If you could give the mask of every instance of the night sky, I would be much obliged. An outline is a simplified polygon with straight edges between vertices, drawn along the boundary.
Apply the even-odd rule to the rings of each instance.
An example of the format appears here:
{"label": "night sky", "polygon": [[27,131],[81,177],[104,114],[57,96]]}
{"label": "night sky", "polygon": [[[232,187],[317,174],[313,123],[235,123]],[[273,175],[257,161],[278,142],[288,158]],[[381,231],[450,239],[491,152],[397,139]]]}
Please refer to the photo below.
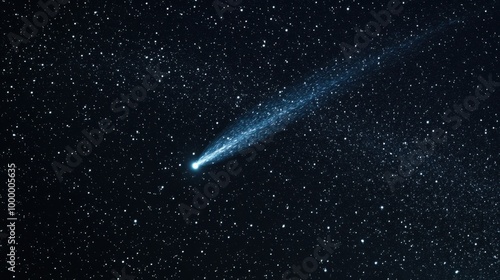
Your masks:
{"label": "night sky", "polygon": [[[123,1],[63,1],[44,9],[35,1],[2,1],[1,87],[2,175],[6,182],[10,175],[8,164],[15,164],[15,237],[10,239],[7,183],[1,195],[0,252],[3,258],[0,279],[137,279],[399,279],[500,279],[500,11],[497,1],[428,0],[418,1],[251,1],[247,0]],[[281,112],[279,106],[300,85],[320,83],[311,78],[330,69],[345,74],[346,82],[333,90],[324,90],[324,99],[315,99],[310,107],[288,116],[286,125],[270,122],[265,125],[273,135],[261,135],[253,145],[193,169],[192,164],[245,118],[268,118]],[[366,36],[365,27],[371,20],[380,27],[378,36]],[[15,239],[15,272],[9,271],[10,242]],[[380,14],[391,14],[390,23],[374,18]],[[256,114],[268,104],[275,104],[267,114]],[[305,98],[309,92],[297,90],[296,96]],[[248,125],[241,128],[250,134],[252,127]],[[351,70],[360,64],[364,71]]]}

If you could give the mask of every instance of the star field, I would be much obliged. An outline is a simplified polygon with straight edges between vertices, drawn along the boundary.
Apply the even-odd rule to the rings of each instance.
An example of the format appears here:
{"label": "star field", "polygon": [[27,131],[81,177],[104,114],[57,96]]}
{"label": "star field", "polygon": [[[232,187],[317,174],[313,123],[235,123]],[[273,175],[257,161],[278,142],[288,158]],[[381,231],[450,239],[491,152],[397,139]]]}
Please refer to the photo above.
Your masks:
{"label": "star field", "polygon": [[[499,279],[500,264],[500,86],[498,1],[400,1],[401,11],[365,45],[355,37],[374,17],[372,13],[388,9],[388,1],[178,1],[60,1],[59,8],[34,37],[22,40],[23,25],[42,9],[35,1],[3,2],[1,74],[2,162],[4,178],[8,179],[8,163],[16,164],[16,249],[15,272],[2,268],[1,279],[427,279]],[[352,83],[339,87],[329,87],[323,99],[310,99],[313,109],[278,119],[269,117],[281,111],[273,102],[294,102],[302,99],[288,99],[297,86],[333,67]],[[232,128],[266,119],[273,128],[240,146],[231,146],[231,153],[193,167],[205,151],[228,137],[245,137],[250,125],[241,130]],[[0,253],[7,261],[9,222],[5,213],[0,230]],[[431,139],[442,131],[446,141],[435,143],[431,152],[420,153],[423,139]],[[2,212],[7,213],[8,191],[0,192]],[[348,60],[343,43],[358,49]],[[389,59],[380,59],[379,54],[401,47]],[[418,46],[402,44],[417,38]],[[420,151],[418,158],[407,157]]]}

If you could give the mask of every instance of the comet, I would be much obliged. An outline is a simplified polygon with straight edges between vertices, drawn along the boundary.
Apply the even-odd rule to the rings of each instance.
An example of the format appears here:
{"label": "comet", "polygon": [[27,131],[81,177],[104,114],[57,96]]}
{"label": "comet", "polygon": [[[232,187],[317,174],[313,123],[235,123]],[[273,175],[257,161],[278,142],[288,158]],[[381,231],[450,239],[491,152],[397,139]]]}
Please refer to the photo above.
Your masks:
{"label": "comet", "polygon": [[375,54],[349,61],[333,61],[329,66],[321,68],[291,87],[286,87],[269,100],[257,106],[227,128],[206,148],[198,159],[190,166],[195,170],[204,165],[218,162],[234,155],[249,146],[272,135],[282,128],[327,102],[346,93],[348,88],[356,85],[356,82],[366,79],[376,70],[383,70],[393,61],[400,61],[429,38],[433,34],[456,22],[455,20],[440,25],[425,32],[418,36],[413,36],[391,47],[386,48]]}

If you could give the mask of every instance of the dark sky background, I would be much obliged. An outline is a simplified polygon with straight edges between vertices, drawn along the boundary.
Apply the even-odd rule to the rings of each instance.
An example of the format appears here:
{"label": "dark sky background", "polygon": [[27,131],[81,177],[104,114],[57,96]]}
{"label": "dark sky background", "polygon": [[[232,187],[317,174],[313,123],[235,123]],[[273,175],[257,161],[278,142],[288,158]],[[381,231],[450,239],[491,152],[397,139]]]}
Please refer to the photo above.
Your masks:
{"label": "dark sky background", "polygon": [[[222,170],[227,160],[192,170],[190,165],[218,135],[241,116],[278,94],[280,90],[300,82],[316,70],[344,60],[340,43],[353,44],[356,26],[362,27],[373,18],[369,11],[386,9],[387,1],[245,1],[221,20],[210,1],[74,1],[61,5],[59,11],[39,33],[13,52],[7,34],[18,33],[23,24],[21,16],[30,18],[41,9],[35,1],[2,1],[2,52],[1,63],[2,175],[7,179],[7,163],[16,163],[16,225],[17,255],[15,279],[114,279],[113,269],[141,279],[282,279],[282,274],[312,255],[318,239],[330,238],[341,245],[309,277],[315,279],[499,279],[500,263],[500,94],[500,86],[455,130],[440,115],[474,93],[480,75],[500,82],[499,51],[499,9],[497,1],[404,1],[402,12],[356,57],[367,57],[453,20],[461,21],[429,37],[407,55],[392,60],[345,89],[344,93],[292,123],[248,163],[241,154],[230,158],[239,162],[242,171],[187,225],[178,209],[181,202],[191,206],[194,192],[212,180],[208,173]],[[70,173],[64,174],[60,183],[51,165],[55,161],[65,163],[66,146],[75,147],[84,137],[81,131],[95,129],[103,118],[111,119],[116,128]],[[412,175],[392,192],[384,178],[384,172],[397,173],[400,157],[418,149],[416,143],[440,128],[446,131],[447,141],[437,146]],[[147,67],[157,65],[165,74],[157,88],[122,120],[111,109],[112,102],[141,83]],[[2,231],[6,232],[7,188],[1,192]],[[12,279],[6,263],[2,261],[1,279]],[[8,253],[6,239],[1,240],[0,252],[3,261]]]}

